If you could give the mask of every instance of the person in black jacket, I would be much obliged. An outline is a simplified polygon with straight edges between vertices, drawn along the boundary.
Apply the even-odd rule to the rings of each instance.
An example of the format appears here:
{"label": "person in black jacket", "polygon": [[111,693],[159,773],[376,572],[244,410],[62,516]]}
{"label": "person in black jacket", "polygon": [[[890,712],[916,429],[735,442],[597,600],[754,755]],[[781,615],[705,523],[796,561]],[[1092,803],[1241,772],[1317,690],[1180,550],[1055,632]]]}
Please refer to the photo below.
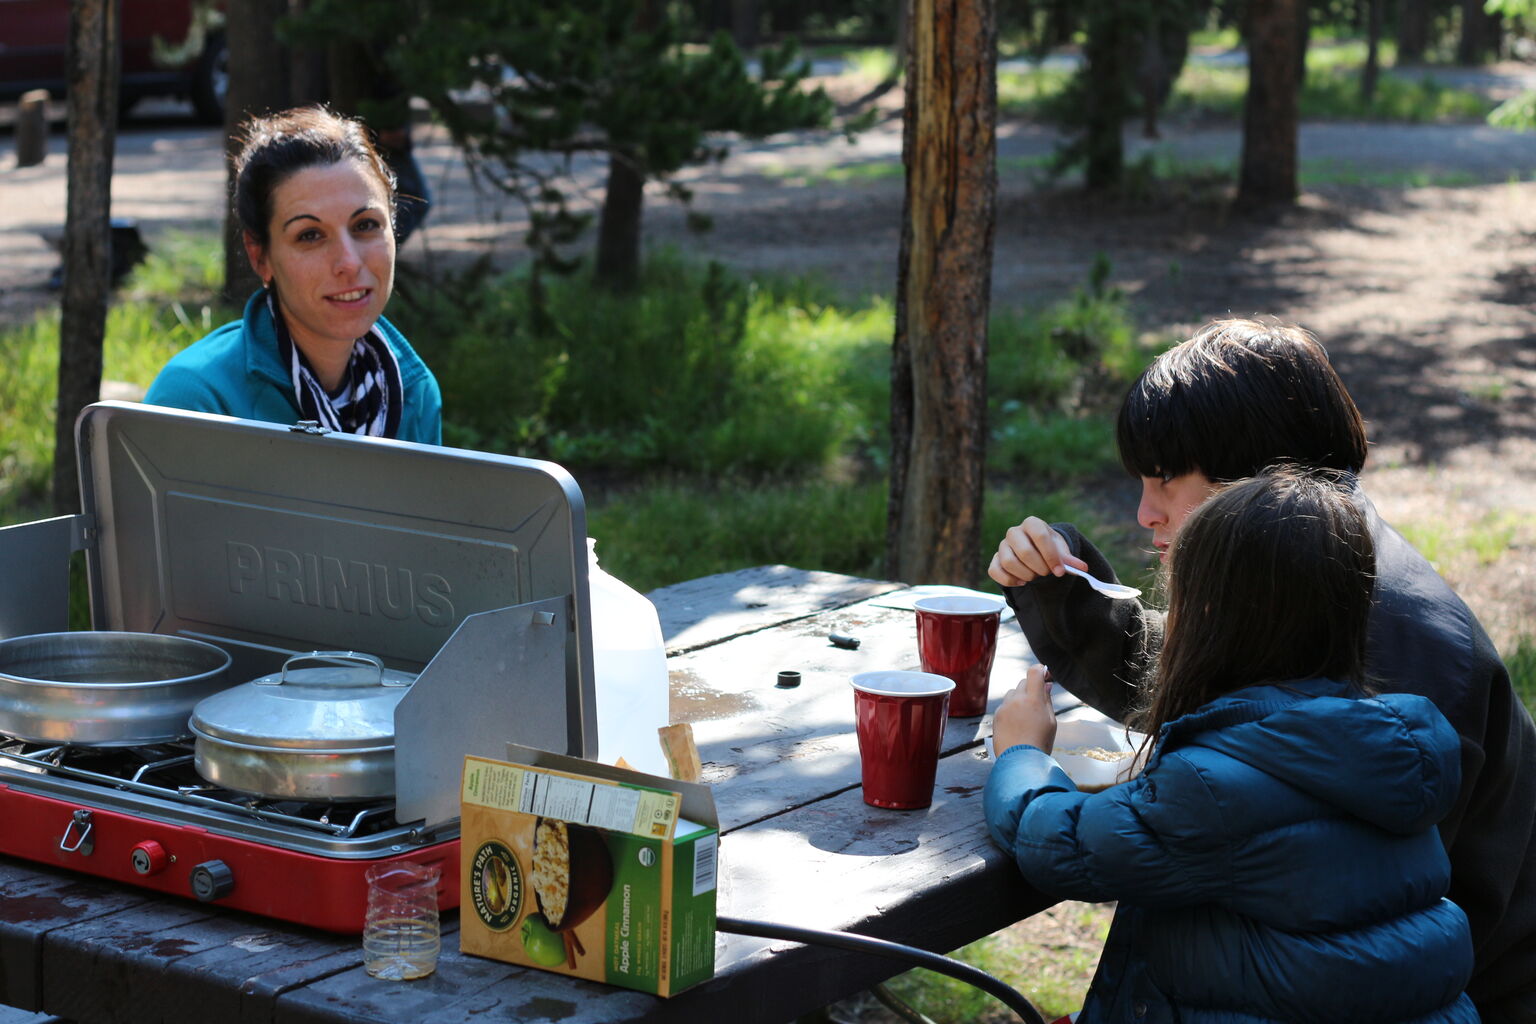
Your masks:
{"label": "person in black jacket", "polygon": [[[1468,991],[1485,1022],[1536,1022],[1536,727],[1510,685],[1506,669],[1476,617],[1417,551],[1382,519],[1356,482],[1352,494],[1369,524],[1377,552],[1376,602],[1368,628],[1367,677],[1381,691],[1419,694],[1432,699],[1461,738],[1462,782],[1457,802],[1439,828],[1452,865],[1451,899],[1469,915],[1475,950],[1475,969]],[[1360,414],[1317,340],[1300,327],[1252,320],[1215,321],[1154,361],[1131,388],[1120,409],[1116,435],[1122,463],[1143,485],[1137,517],[1162,557],[1189,512],[1224,482],[1250,476],[1280,460],[1357,475],[1366,461],[1366,434]],[[1162,614],[1135,601],[1105,599],[1061,567],[1067,563],[1108,580],[1116,577],[1103,555],[1074,528],[1029,517],[1006,532],[988,574],[1003,586],[1035,655],[1068,691],[1116,720],[1129,721],[1145,708],[1145,689],[1162,643]]]}

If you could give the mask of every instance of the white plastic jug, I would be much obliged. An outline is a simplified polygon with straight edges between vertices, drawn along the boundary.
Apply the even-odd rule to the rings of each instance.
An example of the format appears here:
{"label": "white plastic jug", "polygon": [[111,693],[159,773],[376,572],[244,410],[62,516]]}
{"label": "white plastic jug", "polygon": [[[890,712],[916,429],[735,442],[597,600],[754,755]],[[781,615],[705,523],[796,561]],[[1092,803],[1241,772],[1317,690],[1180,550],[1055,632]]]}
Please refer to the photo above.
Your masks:
{"label": "white plastic jug", "polygon": [[605,763],[614,764],[620,757],[637,771],[663,776],[670,774],[657,731],[670,723],[670,693],[663,638],[656,609],[649,600],[599,567],[594,539],[588,537],[591,626],[597,709],[599,758]]}

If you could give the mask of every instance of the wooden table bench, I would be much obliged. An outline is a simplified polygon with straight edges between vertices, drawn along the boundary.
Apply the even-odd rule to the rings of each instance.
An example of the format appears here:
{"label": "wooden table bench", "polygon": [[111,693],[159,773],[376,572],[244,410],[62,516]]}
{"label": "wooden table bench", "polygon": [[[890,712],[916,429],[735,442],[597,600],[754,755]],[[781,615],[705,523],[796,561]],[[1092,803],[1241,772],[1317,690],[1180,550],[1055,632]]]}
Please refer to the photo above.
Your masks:
{"label": "wooden table bench", "polygon": [[[988,934],[1048,906],[989,840],[982,822],[981,791],[988,770],[977,718],[949,722],[932,807],[919,811],[887,811],[862,803],[849,677],[860,670],[918,667],[913,613],[882,604],[902,597],[902,585],[771,565],[687,582],[653,592],[668,642],[674,720],[691,721],[721,818],[720,915],[858,932],[945,952]],[[434,976],[411,983],[380,982],[363,972],[360,941],[204,905],[0,856],[0,1003],[82,1022],[418,1022],[428,1024],[557,1021],[573,1024],[747,1021],[780,1024],[901,972],[895,960],[720,933],[715,979],[668,1000],[458,953],[456,912],[445,912],[443,952]],[[1023,673],[1030,657],[1016,623],[1005,624],[992,683],[992,706]],[[774,686],[783,668],[803,674],[796,690]],[[859,638],[856,651],[830,644],[832,631]]]}

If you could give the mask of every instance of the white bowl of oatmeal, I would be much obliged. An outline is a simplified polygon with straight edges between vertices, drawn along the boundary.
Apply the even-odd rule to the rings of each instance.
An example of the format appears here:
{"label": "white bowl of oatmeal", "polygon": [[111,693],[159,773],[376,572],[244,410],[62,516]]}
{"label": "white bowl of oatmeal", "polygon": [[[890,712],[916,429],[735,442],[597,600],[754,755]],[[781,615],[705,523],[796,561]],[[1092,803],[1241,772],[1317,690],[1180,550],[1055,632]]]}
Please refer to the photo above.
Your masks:
{"label": "white bowl of oatmeal", "polygon": [[1087,707],[1078,707],[1059,715],[1053,756],[1080,790],[1094,792],[1127,781],[1140,771],[1145,758],[1144,734],[1127,730],[1124,726]]}

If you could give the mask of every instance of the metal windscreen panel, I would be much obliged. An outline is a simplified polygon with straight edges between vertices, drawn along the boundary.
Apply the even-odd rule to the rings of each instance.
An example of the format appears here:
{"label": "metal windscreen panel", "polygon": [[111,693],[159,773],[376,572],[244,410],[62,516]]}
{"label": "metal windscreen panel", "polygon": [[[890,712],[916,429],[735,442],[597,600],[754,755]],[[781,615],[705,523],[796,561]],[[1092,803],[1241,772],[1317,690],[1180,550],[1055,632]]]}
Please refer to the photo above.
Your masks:
{"label": "metal windscreen panel", "polygon": [[396,750],[396,820],[402,823],[424,821],[431,825],[459,817],[461,772],[466,754],[500,759],[508,742],[548,749],[547,736],[561,734],[569,715],[561,685],[562,637],[568,634],[569,601],[552,599],[470,616],[417,679],[395,710]]}
{"label": "metal windscreen panel", "polygon": [[65,516],[0,529],[0,601],[0,639],[33,634],[64,631],[68,628],[69,608],[69,565],[72,552],[77,545],[82,516]]}

